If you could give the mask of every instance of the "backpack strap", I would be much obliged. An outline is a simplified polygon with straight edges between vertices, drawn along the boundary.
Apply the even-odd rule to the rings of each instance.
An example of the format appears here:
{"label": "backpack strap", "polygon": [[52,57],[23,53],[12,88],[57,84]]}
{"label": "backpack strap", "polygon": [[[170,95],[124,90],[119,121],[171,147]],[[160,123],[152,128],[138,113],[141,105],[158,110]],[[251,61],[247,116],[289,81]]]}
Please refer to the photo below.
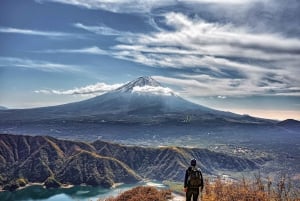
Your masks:
{"label": "backpack strap", "polygon": [[201,186],[200,187],[202,192],[204,185],[204,184],[202,172],[200,168],[197,168],[197,171],[199,171],[201,178]]}

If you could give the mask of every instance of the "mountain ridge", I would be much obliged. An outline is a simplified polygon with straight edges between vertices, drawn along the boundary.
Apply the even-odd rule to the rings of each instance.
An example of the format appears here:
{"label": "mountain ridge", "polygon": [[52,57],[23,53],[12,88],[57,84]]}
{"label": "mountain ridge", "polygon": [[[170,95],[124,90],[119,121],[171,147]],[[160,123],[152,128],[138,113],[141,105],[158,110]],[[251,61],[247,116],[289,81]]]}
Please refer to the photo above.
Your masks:
{"label": "mountain ridge", "polygon": [[55,180],[63,184],[72,184],[76,185],[85,184],[94,186],[99,185],[105,187],[110,187],[117,183],[132,183],[137,182],[143,179],[172,180],[182,181],[185,169],[188,166],[190,158],[195,157],[200,159],[199,164],[205,174],[215,174],[219,171],[246,171],[258,169],[267,159],[252,160],[210,151],[205,149],[193,149],[174,147],[154,148],[122,145],[98,140],[92,143],[66,140],[61,140],[47,136],[31,136],[0,134],[0,185],[4,186],[17,180],[23,178],[31,182],[38,182],[43,183],[50,179]]}

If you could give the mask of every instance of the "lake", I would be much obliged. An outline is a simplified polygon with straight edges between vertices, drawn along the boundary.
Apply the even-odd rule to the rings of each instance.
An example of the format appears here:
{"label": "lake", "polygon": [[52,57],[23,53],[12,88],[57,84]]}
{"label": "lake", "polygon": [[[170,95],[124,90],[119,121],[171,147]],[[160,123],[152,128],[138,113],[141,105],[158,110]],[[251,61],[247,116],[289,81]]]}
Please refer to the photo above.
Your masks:
{"label": "lake", "polygon": [[162,183],[155,181],[151,181],[149,182],[138,182],[140,183],[130,185],[126,184],[121,185],[115,188],[109,189],[104,188],[100,187],[82,186],[75,186],[70,188],[48,189],[43,188],[43,186],[36,185],[30,186],[26,188],[12,192],[0,192],[0,200],[3,201],[80,201],[95,201],[101,198],[105,198],[119,194],[124,191],[128,190],[134,187],[143,185],[146,186],[154,186],[160,188],[166,187]]}

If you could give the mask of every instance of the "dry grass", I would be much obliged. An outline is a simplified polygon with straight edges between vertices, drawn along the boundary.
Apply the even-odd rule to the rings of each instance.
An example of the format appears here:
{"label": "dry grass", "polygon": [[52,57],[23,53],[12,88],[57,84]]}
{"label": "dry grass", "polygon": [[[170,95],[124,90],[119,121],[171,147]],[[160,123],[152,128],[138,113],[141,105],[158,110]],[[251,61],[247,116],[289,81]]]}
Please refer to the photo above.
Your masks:
{"label": "dry grass", "polygon": [[169,190],[159,190],[154,187],[138,186],[121,194],[114,198],[115,197],[108,198],[103,201],[166,201],[170,199],[171,199],[171,191]]}
{"label": "dry grass", "polygon": [[[300,201],[300,189],[293,186],[289,179],[283,176],[277,183],[275,183],[268,179],[263,180],[259,175],[251,180],[243,179],[240,181],[229,182],[221,179],[220,178],[212,180],[206,179],[201,201]],[[171,199],[171,191],[178,192],[180,187],[183,191],[182,183],[172,182],[164,183],[169,186],[172,190],[159,190],[153,187],[145,187],[141,186],[137,187],[125,192],[114,198],[113,197],[103,200],[98,201],[166,201]]]}
{"label": "dry grass", "polygon": [[213,181],[206,180],[203,195],[202,201],[300,201],[300,193],[299,189],[292,187],[291,182],[284,177],[282,177],[278,183],[274,184],[269,180],[263,181],[260,176],[256,176],[254,180],[248,180],[244,179],[238,182],[234,182],[222,181],[219,177],[217,180]]}

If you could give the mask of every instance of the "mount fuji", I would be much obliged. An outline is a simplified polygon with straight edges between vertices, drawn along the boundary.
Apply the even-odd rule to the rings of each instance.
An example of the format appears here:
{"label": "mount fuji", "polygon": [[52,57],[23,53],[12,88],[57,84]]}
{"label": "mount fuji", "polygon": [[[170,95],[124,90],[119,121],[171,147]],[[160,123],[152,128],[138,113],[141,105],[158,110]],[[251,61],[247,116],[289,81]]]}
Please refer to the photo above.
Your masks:
{"label": "mount fuji", "polygon": [[117,89],[100,96],[84,101],[73,104],[82,111],[89,112],[89,114],[98,114],[131,115],[137,115],[141,116],[156,115],[184,112],[191,112],[195,110],[206,112],[213,111],[213,110],[190,102],[176,95],[171,89],[163,87],[163,86],[151,77],[141,77],[124,85]]}
{"label": "mount fuji", "polygon": [[78,102],[55,106],[29,109],[7,110],[0,111],[0,122],[13,122],[17,121],[28,122],[37,122],[51,120],[69,120],[82,121],[99,120],[107,122],[149,122],[184,121],[197,121],[211,119],[226,119],[226,121],[256,122],[265,122],[267,120],[216,110],[193,103],[186,100],[177,95],[171,89],[164,87],[158,82],[151,77],[140,77],[114,90],[87,100]]}

